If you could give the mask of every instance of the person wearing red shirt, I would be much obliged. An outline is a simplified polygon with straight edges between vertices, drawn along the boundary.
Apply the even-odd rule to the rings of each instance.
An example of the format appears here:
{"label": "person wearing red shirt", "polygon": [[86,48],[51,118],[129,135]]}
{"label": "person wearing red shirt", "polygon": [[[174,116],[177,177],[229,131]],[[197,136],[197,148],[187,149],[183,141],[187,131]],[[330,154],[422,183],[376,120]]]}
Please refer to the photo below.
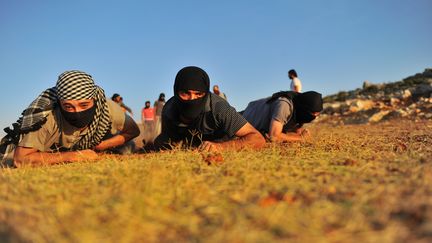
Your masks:
{"label": "person wearing red shirt", "polygon": [[146,140],[149,141],[154,139],[154,126],[155,116],[155,112],[154,108],[152,108],[150,104],[151,104],[150,101],[147,101],[145,102],[145,106],[142,110],[141,114],[142,122],[144,129],[144,134],[145,134],[147,138]]}

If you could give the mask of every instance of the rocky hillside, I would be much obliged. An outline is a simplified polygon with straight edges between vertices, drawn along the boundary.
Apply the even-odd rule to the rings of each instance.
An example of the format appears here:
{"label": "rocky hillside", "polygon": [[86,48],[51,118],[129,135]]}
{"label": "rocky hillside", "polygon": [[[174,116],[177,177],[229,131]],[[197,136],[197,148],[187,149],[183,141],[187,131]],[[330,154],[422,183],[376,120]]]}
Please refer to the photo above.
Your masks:
{"label": "rocky hillside", "polygon": [[373,123],[391,119],[409,119],[413,120],[432,119],[432,68],[428,68],[423,72],[406,78],[400,81],[389,83],[375,84],[365,81],[362,88],[350,91],[343,91],[333,95],[328,96],[324,98],[324,109],[323,113],[318,120],[320,122],[327,122],[337,124],[352,124]]}

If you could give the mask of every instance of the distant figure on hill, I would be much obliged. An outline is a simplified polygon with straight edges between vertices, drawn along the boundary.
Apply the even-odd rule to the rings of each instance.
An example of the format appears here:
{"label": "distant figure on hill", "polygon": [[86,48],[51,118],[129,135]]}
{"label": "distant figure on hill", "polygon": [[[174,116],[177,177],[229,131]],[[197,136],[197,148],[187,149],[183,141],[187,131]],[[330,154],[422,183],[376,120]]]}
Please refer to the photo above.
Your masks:
{"label": "distant figure on hill", "polygon": [[292,80],[290,86],[290,88],[292,91],[300,93],[302,89],[302,85],[300,79],[298,77],[297,73],[294,69],[290,69],[292,70],[289,70],[288,75],[289,79],[291,79]]}
{"label": "distant figure on hill", "polygon": [[144,134],[149,136],[147,138],[148,141],[153,140],[154,136],[154,125],[155,115],[154,108],[153,108],[149,105],[151,104],[149,100],[145,102],[145,106],[142,110],[141,114],[142,122],[144,129]]}
{"label": "distant figure on hill", "polygon": [[310,136],[309,130],[301,128],[304,124],[313,121],[320,113],[323,109],[323,103],[321,94],[313,91],[303,93],[299,93],[291,91],[283,91],[273,94],[273,96],[250,102],[242,114],[252,125],[269,139],[276,142],[299,141],[306,136]]}
{"label": "distant figure on hill", "polygon": [[232,107],[222,98],[210,92],[210,80],[206,72],[198,67],[191,66],[181,69],[176,76],[174,86],[174,97],[170,98],[165,105],[162,114],[162,133],[156,138],[155,143],[156,148],[167,149],[180,142],[187,146],[197,147],[202,151],[218,151],[226,149],[240,149],[244,147],[254,147],[258,148],[263,146],[265,141],[259,132],[251,125]]}
{"label": "distant figure on hill", "polygon": [[133,112],[132,111],[129,107],[125,105],[123,101],[123,96],[122,98],[119,94],[115,93],[111,98],[113,101],[120,105],[120,106],[123,110],[125,112],[129,112],[131,116],[133,116]]}
{"label": "distant figure on hill", "polygon": [[162,119],[162,111],[165,104],[165,94],[160,92],[159,99],[155,101],[154,105],[155,113],[155,128],[154,135],[156,136],[160,134],[161,133]]}
{"label": "distant figure on hill", "polygon": [[226,93],[221,92],[218,85],[214,85],[213,88],[213,93],[217,95],[226,100],[227,100],[227,98],[225,94]]}
{"label": "distant figure on hill", "polygon": [[117,104],[106,98],[103,90],[95,84],[91,76],[83,71],[65,71],[59,76],[55,87],[46,90],[39,95],[23,113],[17,123],[13,124],[13,129],[4,129],[8,133],[1,141],[1,147],[4,153],[3,161],[10,165],[11,161],[16,166],[27,165],[43,165],[90,160],[95,160],[98,156],[95,151],[108,151],[123,146],[128,142],[139,135],[139,128],[132,118],[125,114]]}

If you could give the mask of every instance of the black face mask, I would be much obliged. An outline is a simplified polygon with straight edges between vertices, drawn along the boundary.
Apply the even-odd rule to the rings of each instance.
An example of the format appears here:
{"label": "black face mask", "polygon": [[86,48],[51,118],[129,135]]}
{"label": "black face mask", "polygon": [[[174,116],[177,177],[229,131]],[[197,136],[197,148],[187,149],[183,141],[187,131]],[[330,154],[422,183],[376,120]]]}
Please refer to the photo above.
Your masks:
{"label": "black face mask", "polygon": [[203,97],[198,99],[190,100],[183,100],[180,98],[176,96],[177,101],[180,115],[190,121],[193,121],[199,117],[205,110],[205,105],[207,100],[208,94]]}
{"label": "black face mask", "polygon": [[309,123],[313,121],[316,117],[313,115],[308,111],[301,109],[297,109],[296,112],[296,121],[299,123]]}
{"label": "black face mask", "polygon": [[323,105],[322,96],[321,94],[314,91],[310,91],[303,93],[293,96],[293,100],[295,109],[296,119],[297,122],[302,124],[312,122],[316,117],[311,113],[316,112],[321,112],[323,109]]}
{"label": "black face mask", "polygon": [[[175,79],[174,88],[174,92],[176,99],[180,115],[184,118],[190,122],[192,122],[198,118],[205,110],[205,105],[208,97],[210,84],[210,80],[206,72],[200,68],[194,66],[190,66],[182,69],[178,72]],[[192,100],[182,100],[179,96],[179,91],[190,91],[188,90],[199,91],[207,94],[203,97],[198,99]]]}
{"label": "black face mask", "polygon": [[61,113],[67,122],[73,126],[79,128],[83,128],[90,124],[93,120],[96,108],[96,105],[92,105],[94,106],[86,110],[79,112],[68,112],[60,108]]}

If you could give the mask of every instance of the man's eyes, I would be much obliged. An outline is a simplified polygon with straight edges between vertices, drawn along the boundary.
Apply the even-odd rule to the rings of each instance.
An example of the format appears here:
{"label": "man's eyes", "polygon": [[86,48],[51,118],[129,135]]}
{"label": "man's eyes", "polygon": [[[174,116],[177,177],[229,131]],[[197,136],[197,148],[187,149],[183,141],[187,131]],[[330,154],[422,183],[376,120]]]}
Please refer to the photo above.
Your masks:
{"label": "man's eyes", "polygon": [[[71,105],[66,105],[68,104],[64,105],[63,106],[65,110],[73,110],[75,107]],[[86,104],[88,103],[84,104],[80,104],[79,107],[83,109],[86,109],[90,107],[90,104]]]}

